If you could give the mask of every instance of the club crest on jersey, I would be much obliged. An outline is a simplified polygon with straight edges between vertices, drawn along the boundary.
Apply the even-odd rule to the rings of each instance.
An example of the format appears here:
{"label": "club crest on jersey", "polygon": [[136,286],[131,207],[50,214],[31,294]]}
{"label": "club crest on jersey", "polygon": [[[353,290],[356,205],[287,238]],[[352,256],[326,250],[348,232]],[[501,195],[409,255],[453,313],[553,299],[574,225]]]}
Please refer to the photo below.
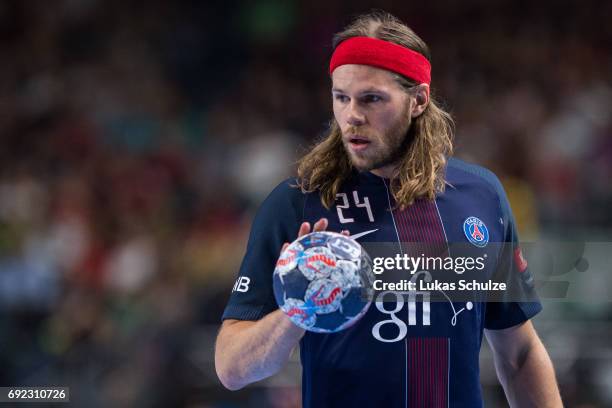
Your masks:
{"label": "club crest on jersey", "polygon": [[489,233],[487,228],[485,224],[477,217],[471,216],[464,221],[463,226],[464,233],[469,242],[478,247],[484,247],[488,244],[489,240]]}

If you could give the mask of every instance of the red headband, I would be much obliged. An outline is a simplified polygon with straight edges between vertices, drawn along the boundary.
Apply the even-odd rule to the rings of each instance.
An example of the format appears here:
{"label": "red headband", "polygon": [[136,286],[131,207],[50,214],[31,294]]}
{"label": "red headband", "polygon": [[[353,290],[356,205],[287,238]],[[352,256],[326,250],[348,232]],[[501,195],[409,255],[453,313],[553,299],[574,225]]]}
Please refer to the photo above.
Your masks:
{"label": "red headband", "polygon": [[336,47],[330,62],[329,72],[330,76],[336,68],[342,65],[349,64],[369,65],[385,69],[402,75],[419,83],[425,83],[430,84],[431,78],[431,67],[429,62],[422,54],[402,46],[386,41],[369,37],[353,37],[343,41]]}

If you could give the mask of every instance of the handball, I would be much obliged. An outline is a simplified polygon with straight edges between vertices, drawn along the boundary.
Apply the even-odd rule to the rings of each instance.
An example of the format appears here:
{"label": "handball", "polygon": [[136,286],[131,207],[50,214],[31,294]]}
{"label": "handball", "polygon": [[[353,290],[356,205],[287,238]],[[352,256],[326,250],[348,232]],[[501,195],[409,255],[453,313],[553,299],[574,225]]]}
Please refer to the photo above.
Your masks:
{"label": "handball", "polygon": [[372,284],[373,280],[371,259],[361,245],[354,240],[339,233],[323,231],[310,233],[299,238],[288,246],[277,261],[273,276],[273,285],[275,297],[279,306],[295,325],[310,331],[321,333],[330,333],[339,331],[349,327],[357,321],[369,308],[372,297]]}

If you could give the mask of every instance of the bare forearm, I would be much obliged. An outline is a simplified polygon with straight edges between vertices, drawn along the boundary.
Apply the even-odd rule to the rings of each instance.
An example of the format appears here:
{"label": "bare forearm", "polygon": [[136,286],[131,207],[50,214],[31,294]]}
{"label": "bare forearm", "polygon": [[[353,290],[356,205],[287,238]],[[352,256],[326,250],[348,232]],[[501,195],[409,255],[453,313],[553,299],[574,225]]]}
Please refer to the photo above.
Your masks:
{"label": "bare forearm", "polygon": [[563,407],[559,392],[552,363],[541,341],[537,339],[519,360],[517,365],[504,364],[503,362],[496,362],[496,367],[511,407]]}
{"label": "bare forearm", "polygon": [[279,371],[288,359],[292,351],[305,332],[293,324],[282,311],[278,310],[255,322],[246,321],[236,322],[222,328],[217,339],[215,354],[216,369],[220,379],[225,386],[230,389],[238,389],[256,381],[269,377]]}

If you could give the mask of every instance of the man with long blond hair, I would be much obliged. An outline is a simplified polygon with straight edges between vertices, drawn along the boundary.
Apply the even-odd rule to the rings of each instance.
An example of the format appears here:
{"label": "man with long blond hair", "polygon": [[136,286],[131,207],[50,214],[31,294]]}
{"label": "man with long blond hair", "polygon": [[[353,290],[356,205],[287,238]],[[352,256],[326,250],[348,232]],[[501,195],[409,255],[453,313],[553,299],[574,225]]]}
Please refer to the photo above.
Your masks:
{"label": "man with long blond hair", "polygon": [[382,11],[361,15],[334,37],[330,67],[334,116],[329,133],[299,161],[298,176],[281,183],[263,203],[255,219],[244,259],[226,311],[216,345],[215,359],[218,376],[227,388],[234,390],[277,373],[287,361],[292,350],[299,344],[303,369],[303,407],[415,407],[482,406],[479,373],[479,351],[483,333],[493,348],[497,372],[511,406],[558,407],[561,403],[552,364],[529,319],[541,310],[539,301],[477,302],[406,302],[398,295],[392,303],[383,294],[355,325],[337,334],[308,333],[294,325],[275,303],[272,287],[272,275],[278,255],[289,242],[312,231],[337,230],[362,242],[391,242],[403,251],[406,243],[419,243],[425,252],[434,253],[455,243],[463,243],[488,260],[483,274],[494,275],[501,271],[517,277],[526,292],[532,290],[528,268],[519,248],[514,220],[504,192],[497,178],[485,169],[451,158],[453,127],[451,116],[436,105],[430,93],[431,71],[429,50],[423,40],[398,19]]}

